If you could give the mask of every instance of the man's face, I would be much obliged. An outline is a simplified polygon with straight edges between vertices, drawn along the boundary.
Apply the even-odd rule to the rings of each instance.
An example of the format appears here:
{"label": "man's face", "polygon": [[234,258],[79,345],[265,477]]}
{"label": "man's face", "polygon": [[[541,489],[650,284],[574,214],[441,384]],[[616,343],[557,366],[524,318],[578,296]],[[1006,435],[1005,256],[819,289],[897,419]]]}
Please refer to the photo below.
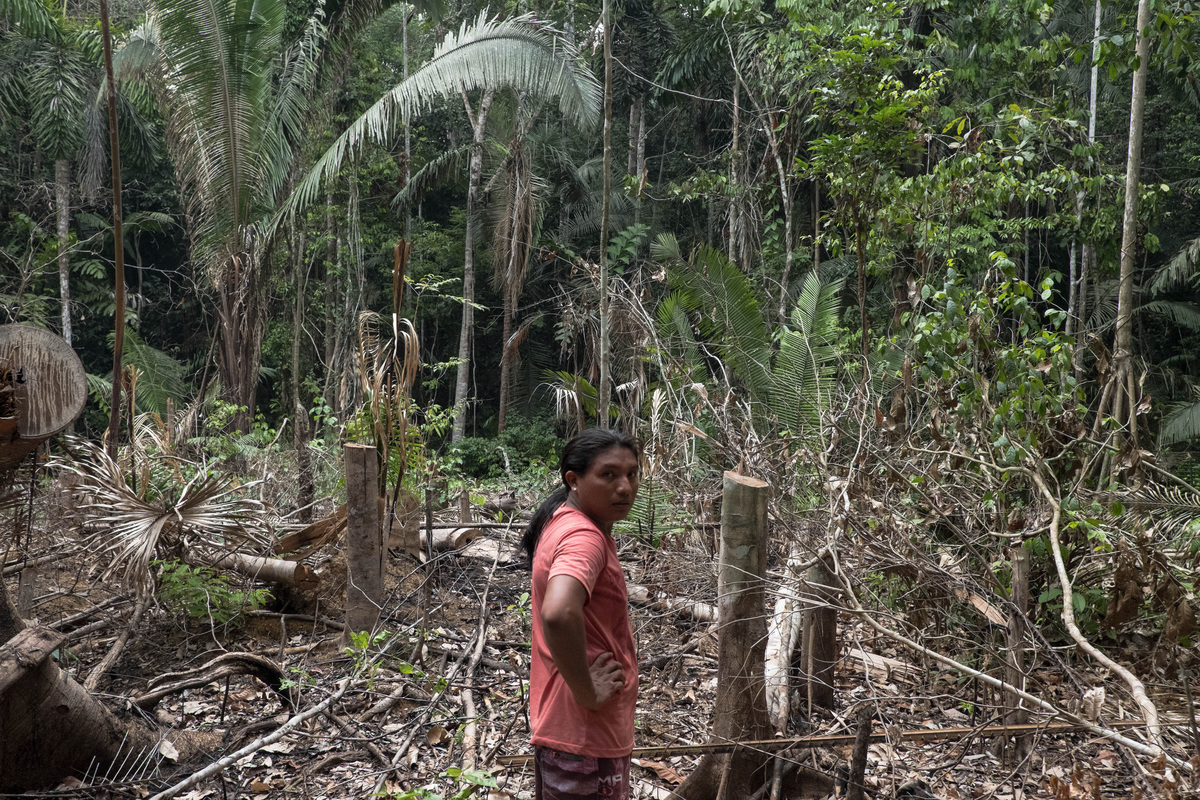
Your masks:
{"label": "man's face", "polygon": [[570,490],[568,502],[587,516],[605,532],[610,532],[613,523],[625,519],[630,511],[639,487],[639,461],[633,452],[623,446],[614,446],[597,454],[583,475],[568,470],[565,477]]}

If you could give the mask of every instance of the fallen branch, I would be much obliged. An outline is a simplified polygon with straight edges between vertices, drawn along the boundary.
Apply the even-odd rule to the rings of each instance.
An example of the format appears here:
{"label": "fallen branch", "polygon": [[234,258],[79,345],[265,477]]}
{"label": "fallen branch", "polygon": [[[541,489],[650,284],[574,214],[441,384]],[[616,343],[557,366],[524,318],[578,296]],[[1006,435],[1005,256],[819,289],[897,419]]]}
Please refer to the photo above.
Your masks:
{"label": "fallen branch", "polygon": [[689,617],[695,621],[709,623],[717,623],[718,613],[716,607],[709,604],[678,597],[662,596],[655,596],[650,589],[644,586],[634,584],[628,586],[628,597],[632,603],[657,610]]}
{"label": "fallen branch", "polygon": [[[880,623],[861,605],[852,587],[840,568],[834,570],[845,591],[849,602],[849,609],[855,613],[870,627],[878,633],[949,668],[999,690],[1019,697],[1032,705],[1060,718],[1145,756],[1152,758],[1162,756],[1169,764],[1190,774],[1193,770],[1192,765],[1166,754],[1160,747],[1147,745],[1122,735],[1111,727],[1105,727],[1088,721],[1077,715],[1057,707],[1041,698],[982,671],[977,670],[918,643],[898,632],[890,629]],[[1016,726],[1009,726],[1010,731]]]}
{"label": "fallen branch", "polygon": [[83,683],[83,688],[89,693],[93,693],[104,676],[119,658],[132,635],[146,609],[149,597],[139,600],[136,606],[127,626],[101,661],[91,672]]}
{"label": "fallen branch", "polygon": [[343,696],[353,683],[350,679],[343,679],[338,689],[323,701],[310,709],[295,715],[273,732],[220,759],[176,784],[153,796],[150,800],[166,800],[219,773],[229,766],[264,747],[281,739],[304,722],[322,713]]}
{"label": "fallen branch", "polygon": [[[814,749],[854,745],[858,736],[854,734],[825,734],[751,741],[635,747],[632,752],[632,758],[649,758],[730,753],[737,749],[773,752],[791,749]],[[964,727],[914,730],[895,733],[872,733],[869,738],[870,743],[899,742],[919,743],[969,737],[1027,734],[1046,734],[1067,733],[1089,730],[1086,725],[1070,723],[1045,723],[1041,724],[1009,725],[1000,724],[981,727]],[[523,766],[532,762],[533,755],[524,754],[497,757],[495,762],[504,766]],[[1113,724],[1117,728],[1135,728],[1144,726],[1141,721],[1122,721]]]}
{"label": "fallen branch", "polygon": [[150,710],[163,698],[187,689],[199,687],[218,680],[238,675],[251,675],[279,694],[287,706],[293,706],[298,699],[294,686],[290,691],[283,687],[284,674],[281,668],[271,660],[251,653],[233,652],[220,655],[196,669],[179,672],[167,673],[158,677],[151,683],[152,689],[146,693],[131,700],[133,705],[143,710]]}
{"label": "fallen branch", "polygon": [[1062,619],[1072,638],[1083,651],[1121,677],[1129,688],[1134,700],[1142,711],[1150,740],[1155,747],[1162,749],[1162,740],[1157,708],[1147,695],[1143,684],[1132,672],[1109,657],[1093,645],[1083,635],[1079,629],[1074,616],[1072,585],[1066,570],[1059,539],[1061,519],[1061,506],[1040,476],[1029,470],[1029,475],[1051,507],[1052,515],[1049,534],[1054,560],[1062,590]]}

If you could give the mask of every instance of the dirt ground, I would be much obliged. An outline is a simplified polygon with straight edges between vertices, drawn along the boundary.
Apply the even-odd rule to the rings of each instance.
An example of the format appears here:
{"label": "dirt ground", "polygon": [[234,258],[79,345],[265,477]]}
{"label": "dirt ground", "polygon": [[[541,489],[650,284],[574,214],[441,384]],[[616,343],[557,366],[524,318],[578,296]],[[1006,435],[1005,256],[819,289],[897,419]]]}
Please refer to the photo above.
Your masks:
{"label": "dirt ground", "polygon": [[[495,778],[496,788],[480,787],[474,796],[496,799],[532,797],[532,774],[523,766],[502,766],[496,758],[530,752],[526,696],[529,655],[528,571],[515,553],[515,536],[493,528],[464,551],[441,556],[429,567],[402,553],[387,559],[389,599],[380,625],[388,636],[348,656],[340,628],[345,564],[335,543],[309,560],[324,576],[321,590],[310,597],[278,597],[266,608],[223,627],[186,617],[159,604],[150,608],[121,659],[100,685],[99,696],[119,714],[161,728],[222,731],[225,745],[210,761],[268,734],[294,714],[325,700],[349,675],[357,678],[332,709],[225,769],[222,774],[176,795],[191,800],[206,798],[337,798],[373,796],[420,797],[419,786],[448,798],[467,785],[453,774],[466,752]],[[836,708],[793,716],[789,735],[852,733],[859,707],[870,703],[883,741],[870,746],[866,782],[869,796],[880,798],[1093,798],[1193,796],[1107,741],[1082,733],[1037,734],[1006,747],[973,732],[925,742],[901,739],[902,731],[982,727],[995,722],[1001,711],[994,693],[867,635],[852,615],[839,619],[843,657],[836,670]],[[62,664],[82,681],[124,628],[133,603],[115,586],[98,582],[103,565],[86,552],[52,506],[8,539],[6,565],[44,556],[63,555],[39,568],[32,586],[33,615],[40,624],[89,632],[70,638]],[[637,746],[707,743],[716,682],[716,638],[709,625],[635,606],[632,613],[643,668],[640,683]],[[161,675],[199,666],[217,654],[244,650],[277,660],[300,696],[296,706],[254,678],[236,677],[166,698],[152,712],[140,714],[127,702]],[[698,538],[655,551],[628,539],[621,547],[630,582],[714,603],[715,566],[705,543]],[[197,766],[144,775],[80,776],[41,797],[147,797],[172,786]],[[789,790],[790,797],[822,798],[840,793],[835,780],[850,756],[849,744],[783,752],[784,763],[798,765],[806,778]],[[636,760],[635,797],[662,797],[696,765],[695,755]],[[1036,672],[1040,690],[1067,705],[1073,691],[1050,664]],[[1111,702],[1103,708],[1106,723],[1130,716],[1130,709]],[[388,712],[366,718],[367,709],[390,695],[397,700]],[[14,600],[19,592],[17,570],[9,569],[3,580]],[[475,651],[481,618],[486,623],[482,650]],[[473,673],[466,671],[474,653],[481,656]]]}

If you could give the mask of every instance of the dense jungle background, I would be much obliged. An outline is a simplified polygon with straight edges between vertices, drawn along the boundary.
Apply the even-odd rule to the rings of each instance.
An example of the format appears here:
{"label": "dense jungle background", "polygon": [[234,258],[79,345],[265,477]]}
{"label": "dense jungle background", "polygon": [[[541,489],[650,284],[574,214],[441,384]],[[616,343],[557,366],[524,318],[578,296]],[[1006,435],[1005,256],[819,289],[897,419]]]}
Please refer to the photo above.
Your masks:
{"label": "dense jungle background", "polygon": [[[635,511],[619,530],[644,663],[639,747],[827,734],[824,744],[773,751],[753,768],[755,796],[1194,797],[1198,784],[1196,569],[1200,554],[1200,96],[1196,8],[1183,0],[937,0],[922,4],[777,0],[531,0],[494,6],[445,0],[122,0],[96,1],[0,0],[0,319],[61,333],[87,370],[88,403],[73,428],[3,475],[4,583],[0,641],[33,623],[62,635],[52,659],[113,727],[108,759],[0,776],[0,791],[86,796],[530,797],[530,773],[498,757],[527,752],[528,585],[514,546],[528,513],[556,482],[561,444],[585,425],[618,425],[644,442],[644,480]],[[738,731],[722,730],[717,610],[723,472],[729,470],[770,485],[762,635],[747,656],[765,670],[764,696]],[[347,443],[374,446],[382,523],[389,533],[384,606],[374,633],[346,628]],[[729,755],[639,755],[636,796],[735,797]],[[291,559],[298,572],[264,580],[263,563]],[[19,729],[0,709],[0,757]]]}

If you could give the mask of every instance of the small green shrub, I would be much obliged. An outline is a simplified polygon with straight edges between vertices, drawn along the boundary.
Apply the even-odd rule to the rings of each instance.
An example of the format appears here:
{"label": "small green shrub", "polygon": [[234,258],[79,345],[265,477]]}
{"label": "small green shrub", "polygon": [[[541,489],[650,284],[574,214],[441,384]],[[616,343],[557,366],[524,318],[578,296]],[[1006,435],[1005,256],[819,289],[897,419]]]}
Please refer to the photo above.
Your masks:
{"label": "small green shrub", "polygon": [[193,620],[210,620],[214,623],[224,625],[235,621],[247,607],[260,607],[270,599],[270,593],[265,589],[241,590],[229,578],[208,568],[194,567],[176,560],[154,562],[160,569],[158,595],[166,607]]}

